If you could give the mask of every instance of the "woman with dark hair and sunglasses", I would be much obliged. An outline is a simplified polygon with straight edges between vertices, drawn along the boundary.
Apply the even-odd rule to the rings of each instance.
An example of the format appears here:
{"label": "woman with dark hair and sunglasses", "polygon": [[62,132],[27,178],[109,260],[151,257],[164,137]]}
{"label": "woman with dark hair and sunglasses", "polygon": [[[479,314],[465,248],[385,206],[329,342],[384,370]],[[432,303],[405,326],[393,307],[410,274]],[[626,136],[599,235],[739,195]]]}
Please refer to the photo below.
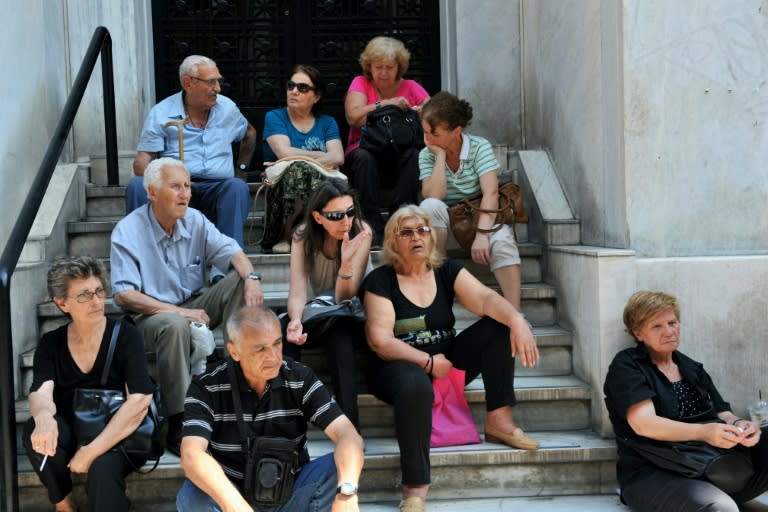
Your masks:
{"label": "woman with dark hair and sunglasses", "polygon": [[[263,134],[263,151],[265,166],[285,157],[310,157],[328,169],[341,167],[344,162],[344,152],[337,123],[331,116],[320,114],[326,84],[318,70],[311,65],[298,64],[293,68],[290,79],[286,82],[286,96],[287,106],[266,113]],[[279,253],[288,253],[290,249],[288,236],[293,222],[300,213],[301,208],[297,204],[305,201],[307,196],[295,198],[296,193],[284,188],[298,187],[313,190],[320,179],[319,173],[311,178],[308,183],[297,183],[308,179],[306,169],[300,167],[293,178],[289,167],[284,185],[279,184],[270,191],[270,221],[265,230],[261,245],[264,250]]]}
{"label": "woman with dark hair and sunglasses", "polygon": [[[149,377],[142,334],[134,325],[124,322],[117,338],[115,351],[105,387],[100,383],[115,322],[104,315],[106,271],[99,261],[89,255],[56,261],[48,271],[47,280],[49,294],[56,305],[70,318],[70,322],[44,334],[35,352],[32,384],[29,399],[30,418],[25,425],[22,440],[31,464],[45,487],[56,511],[73,512],[78,509],[72,493],[72,473],[88,474],[86,489],[91,510],[128,511],[131,504],[125,493],[125,477],[136,467],[143,465],[145,460],[128,460],[123,453],[112,448],[135,431],[147,412],[155,385]],[[78,446],[74,425],[73,396],[77,388],[103,388],[126,392],[126,400],[99,435],[87,444]]]}
{"label": "woman with dark hair and sunglasses", "polygon": [[[399,209],[390,217],[385,227],[382,257],[384,264],[372,272],[363,283],[365,309],[368,315],[366,334],[369,346],[378,357],[369,372],[371,389],[376,397],[394,406],[396,436],[399,444],[403,492],[400,512],[423,512],[430,481],[429,449],[432,423],[433,379],[447,376],[453,366],[464,371],[467,384],[482,373],[486,397],[485,441],[533,451],[540,445],[518,426],[512,416],[515,397],[513,384],[515,357],[526,367],[533,367],[540,357],[533,334],[521,314],[497,293],[484,285],[457,262],[443,258],[436,248],[436,237],[429,215],[417,206],[409,205]],[[452,307],[456,299],[470,312],[482,317],[457,335]]]}
{"label": "woman with dark hair and sunglasses", "polygon": [[362,278],[373,268],[370,261],[371,229],[360,217],[360,209],[354,192],[345,180],[332,178],[321,183],[309,199],[303,221],[295,230],[291,245],[290,268],[290,288],[287,307],[288,317],[284,347],[285,354],[299,360],[301,347],[326,346],[329,368],[336,400],[344,413],[358,427],[355,344],[365,344],[362,324],[352,319],[339,318],[323,333],[305,332],[301,320],[304,306],[308,299],[321,295],[332,296],[337,303],[357,295]]}

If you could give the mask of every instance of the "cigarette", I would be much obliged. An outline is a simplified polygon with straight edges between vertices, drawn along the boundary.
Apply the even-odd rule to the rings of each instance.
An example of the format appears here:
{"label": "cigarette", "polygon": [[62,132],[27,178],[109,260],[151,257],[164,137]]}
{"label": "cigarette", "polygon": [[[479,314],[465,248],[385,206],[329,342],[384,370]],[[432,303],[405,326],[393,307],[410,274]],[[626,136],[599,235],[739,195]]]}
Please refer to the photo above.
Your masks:
{"label": "cigarette", "polygon": [[48,455],[45,455],[42,462],[40,466],[40,471],[42,472],[45,465],[47,461],[48,457]]}

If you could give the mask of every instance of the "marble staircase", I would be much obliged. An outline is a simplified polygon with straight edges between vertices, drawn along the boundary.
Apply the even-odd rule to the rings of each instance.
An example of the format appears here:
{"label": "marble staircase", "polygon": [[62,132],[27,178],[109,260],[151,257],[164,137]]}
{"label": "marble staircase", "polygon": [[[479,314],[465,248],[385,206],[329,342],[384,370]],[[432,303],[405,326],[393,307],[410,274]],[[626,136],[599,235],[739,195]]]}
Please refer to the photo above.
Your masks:
{"label": "marble staircase", "polygon": [[[557,324],[557,289],[542,281],[545,246],[528,240],[541,240],[536,236],[529,236],[529,225],[517,225],[522,260],[522,310],[533,325],[542,356],[540,364],[534,369],[517,367],[515,383],[518,404],[513,412],[520,425],[540,441],[543,448],[532,453],[488,443],[432,450],[433,482],[430,502],[446,504],[434,510],[453,510],[449,504],[458,499],[474,500],[494,498],[576,496],[594,496],[597,502],[615,507],[614,488],[615,444],[592,433],[590,413],[591,393],[589,386],[573,374],[571,334]],[[362,432],[366,440],[366,460],[361,482],[362,510],[394,510],[399,494],[399,456],[394,434],[391,408],[363,390],[359,399]],[[80,195],[84,201],[82,219],[67,223],[69,254],[87,254],[104,259],[108,267],[110,232],[124,212],[124,187],[110,187],[88,183]],[[268,305],[278,310],[285,307],[288,289],[288,255],[260,254],[257,244],[264,212],[257,204],[249,217],[246,229],[246,251],[263,278]],[[176,457],[166,454],[157,470],[149,475],[131,475],[128,480],[129,493],[137,510],[173,510],[173,499],[183,476]],[[19,458],[19,483],[23,510],[47,510],[44,490],[22,453]],[[481,433],[485,415],[483,385],[479,378],[467,388],[466,395]],[[65,321],[53,303],[43,302],[36,309],[41,333]],[[20,355],[23,395],[29,390],[34,352],[31,348]],[[310,433],[310,451],[314,456],[326,453],[333,448],[320,432]],[[485,283],[496,286],[489,271],[472,263],[462,253],[456,256]],[[324,359],[320,353],[310,353],[303,359],[323,378],[327,376]],[[468,325],[477,318],[456,303],[457,329]],[[16,404],[17,422],[22,424],[29,416],[26,400],[22,397]],[[545,237],[550,244],[559,230],[548,231]],[[117,311],[110,300],[107,306],[108,313]],[[380,264],[377,252],[373,254],[374,265]],[[568,227],[568,237],[573,238],[573,225]],[[82,494],[82,486],[78,484],[76,492]]]}

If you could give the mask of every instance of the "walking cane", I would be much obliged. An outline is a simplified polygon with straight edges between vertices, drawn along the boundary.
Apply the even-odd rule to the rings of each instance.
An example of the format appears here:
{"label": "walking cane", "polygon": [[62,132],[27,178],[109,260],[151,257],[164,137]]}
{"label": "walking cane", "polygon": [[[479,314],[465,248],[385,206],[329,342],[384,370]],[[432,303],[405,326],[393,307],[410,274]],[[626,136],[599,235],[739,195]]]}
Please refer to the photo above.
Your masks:
{"label": "walking cane", "polygon": [[178,134],[179,152],[179,160],[183,161],[184,159],[183,131],[183,126],[190,120],[186,117],[176,121],[168,121],[162,126],[166,127],[175,126],[177,129]]}

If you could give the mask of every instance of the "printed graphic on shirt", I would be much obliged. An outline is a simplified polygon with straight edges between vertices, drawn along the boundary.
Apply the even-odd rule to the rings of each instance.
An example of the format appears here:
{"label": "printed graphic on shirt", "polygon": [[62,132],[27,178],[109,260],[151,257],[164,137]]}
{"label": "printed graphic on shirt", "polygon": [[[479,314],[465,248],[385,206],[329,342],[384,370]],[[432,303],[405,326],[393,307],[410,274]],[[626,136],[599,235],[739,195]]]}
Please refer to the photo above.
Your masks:
{"label": "printed graphic on shirt", "polygon": [[304,142],[302,149],[310,151],[321,151],[326,152],[326,146],[325,141],[316,136],[309,136]]}
{"label": "printed graphic on shirt", "polygon": [[394,328],[394,333],[396,337],[412,346],[422,346],[435,344],[452,339],[455,335],[455,329],[444,330],[438,329],[434,329],[430,330],[426,328],[425,314],[418,317],[396,320]]}

